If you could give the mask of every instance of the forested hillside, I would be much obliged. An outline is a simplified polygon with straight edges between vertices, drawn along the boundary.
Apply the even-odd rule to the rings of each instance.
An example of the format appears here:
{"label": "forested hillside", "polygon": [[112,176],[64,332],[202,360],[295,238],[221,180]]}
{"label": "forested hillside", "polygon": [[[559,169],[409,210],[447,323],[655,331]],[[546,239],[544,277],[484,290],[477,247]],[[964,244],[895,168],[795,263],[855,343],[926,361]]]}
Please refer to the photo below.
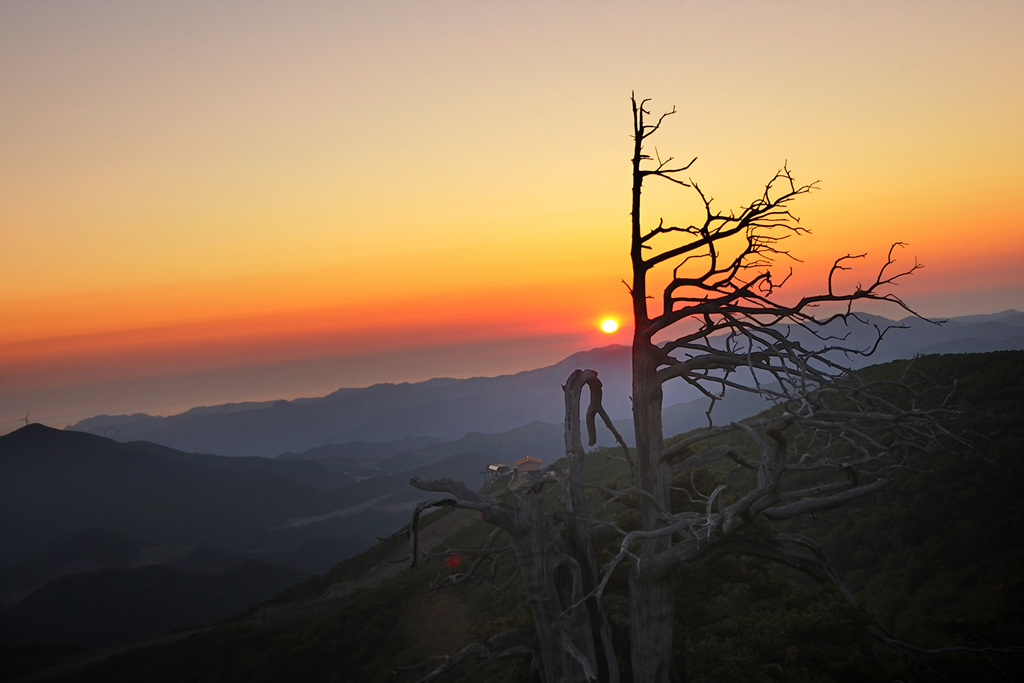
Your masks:
{"label": "forested hillside", "polygon": [[[845,507],[788,523],[818,540],[856,601],[846,603],[837,591],[760,559],[740,556],[717,558],[681,578],[677,595],[676,662],[688,681],[1004,681],[1024,678],[1024,503],[1019,494],[1024,471],[1024,426],[1020,418],[1024,395],[1024,351],[928,357],[912,360],[912,370],[953,391],[950,400],[961,408],[960,417],[946,427],[968,440],[893,472],[888,488]],[[443,661],[430,657],[457,654],[468,644],[531,621],[523,594],[499,539],[491,557],[469,572],[478,557],[466,552],[454,567],[443,560],[448,550],[480,547],[492,531],[464,510],[432,514],[423,526],[424,546],[439,556],[414,569],[395,561],[408,556],[407,539],[401,534],[266,603],[252,607],[236,619],[170,643],[141,647],[40,680],[67,681],[416,681]],[[530,681],[532,677],[527,658],[481,663],[470,657],[442,681]],[[625,647],[626,607],[624,577],[615,574],[603,598],[619,645]],[[598,452],[589,456],[587,480],[609,483],[625,481],[629,470]],[[601,512],[626,528],[635,512],[635,501],[620,498]],[[875,377],[894,377],[908,370],[905,360],[862,370]],[[11,667],[29,668],[31,649],[6,652]],[[735,475],[711,470],[687,485],[706,486]],[[38,649],[34,653],[52,665],[58,660],[53,652]]]}

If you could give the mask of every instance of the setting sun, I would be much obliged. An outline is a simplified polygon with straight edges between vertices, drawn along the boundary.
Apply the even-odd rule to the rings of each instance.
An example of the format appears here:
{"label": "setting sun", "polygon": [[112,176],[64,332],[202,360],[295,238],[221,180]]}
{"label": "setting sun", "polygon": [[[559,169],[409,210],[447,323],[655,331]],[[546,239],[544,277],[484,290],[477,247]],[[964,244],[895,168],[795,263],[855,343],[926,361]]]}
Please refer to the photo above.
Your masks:
{"label": "setting sun", "polygon": [[[867,252],[863,273],[833,272],[852,288],[882,259],[893,239],[906,242],[895,268],[927,264],[899,290],[917,312],[943,318],[1024,308],[1022,166],[1024,98],[1005,84],[1022,81],[1020,38],[1024,3],[785,3],[755,12],[742,3],[654,3],[641,15],[624,3],[593,3],[582,18],[571,3],[477,3],[472,13],[459,2],[405,3],[397,15],[389,3],[190,3],[186,12],[168,3],[133,3],[130,13],[110,3],[0,3],[0,311],[0,434],[23,426],[22,417],[62,427],[99,414],[169,413],[198,405],[318,396],[346,388],[448,377],[496,376],[550,365],[586,348],[631,341],[634,315],[621,280],[630,282],[631,92],[650,99],[651,116],[680,108],[656,139],[662,153],[696,161],[690,172],[724,213],[757,199],[771,173],[789,159],[799,184],[821,179],[823,188],[793,205],[812,235],[792,243],[795,271],[785,288],[794,298],[817,291],[839,254]],[[644,194],[647,229],[701,219],[701,197],[672,183],[653,183]],[[642,31],[654,42],[689,46],[643,65],[642,78],[620,67],[636,57],[629,42],[612,38]],[[769,53],[776,72],[800,75],[767,90],[757,67]],[[738,39],[728,52],[710,37],[726,24]],[[553,150],[571,150],[573,173],[551,159]],[[717,107],[696,106],[696,91],[716,98]],[[680,79],[699,60],[700,79]],[[744,106],[758,87],[761,107]],[[375,107],[354,107],[349,92]]]}

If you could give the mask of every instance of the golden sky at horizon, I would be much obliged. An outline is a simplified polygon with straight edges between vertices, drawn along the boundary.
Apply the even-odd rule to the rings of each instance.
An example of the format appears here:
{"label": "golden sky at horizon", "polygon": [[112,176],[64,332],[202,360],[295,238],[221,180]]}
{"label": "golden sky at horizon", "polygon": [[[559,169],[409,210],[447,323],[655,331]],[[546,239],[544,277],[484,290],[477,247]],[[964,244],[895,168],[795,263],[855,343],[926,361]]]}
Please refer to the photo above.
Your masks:
{"label": "golden sky at horizon", "polygon": [[[749,201],[784,162],[801,181],[821,180],[821,189],[795,206],[813,235],[793,244],[806,280],[822,277],[833,257],[865,250],[877,265],[893,240],[909,243],[900,256],[927,266],[900,290],[923,314],[943,316],[1024,308],[1024,86],[1024,4],[1017,2],[542,2],[33,2],[18,0],[0,5],[0,351],[0,418],[13,422],[29,410],[57,421],[116,411],[164,412],[201,403],[325,393],[340,386],[515,371],[556,361],[574,351],[629,337],[594,333],[601,318],[629,310],[621,279],[628,276],[630,90],[651,99],[654,112],[679,108],[655,141],[660,154],[699,159],[691,174],[725,209]],[[646,218],[678,216],[679,195],[650,192]],[[282,367],[305,366],[303,379],[284,380]],[[52,396],[73,386],[81,406]],[[188,386],[162,384],[168,375],[190,378]]]}

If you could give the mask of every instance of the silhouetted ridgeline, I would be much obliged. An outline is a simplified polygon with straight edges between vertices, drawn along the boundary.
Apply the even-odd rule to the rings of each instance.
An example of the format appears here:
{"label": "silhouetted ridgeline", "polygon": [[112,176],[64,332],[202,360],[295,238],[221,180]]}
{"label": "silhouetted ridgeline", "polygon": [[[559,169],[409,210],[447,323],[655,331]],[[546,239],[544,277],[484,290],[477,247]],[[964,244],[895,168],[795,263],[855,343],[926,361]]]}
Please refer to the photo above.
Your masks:
{"label": "silhouetted ridgeline", "polygon": [[197,408],[182,414],[163,418],[140,415],[90,418],[69,428],[78,431],[91,431],[116,426],[122,439],[143,439],[185,450],[236,455],[276,456],[288,452],[297,453],[328,444],[344,444],[355,441],[390,442],[409,437],[428,437],[448,441],[459,438],[469,432],[499,433],[536,421],[560,423],[564,403],[559,388],[574,368],[588,364],[595,365],[609,385],[608,400],[621,413],[628,409],[629,375],[628,347],[614,346],[574,355],[554,366],[501,377],[464,379],[439,378],[412,384],[380,384],[362,389],[341,389],[325,397],[272,402],[225,411],[225,407]]}
{"label": "silhouetted ridgeline", "polygon": [[[409,509],[426,495],[408,486],[408,474],[384,476],[377,470],[367,470],[374,478],[361,481],[344,472],[345,462],[238,458],[191,454],[144,442],[122,443],[94,435],[31,424],[0,439],[0,640],[18,644],[35,640],[95,644],[131,640],[225,617],[363,549],[408,521]],[[441,453],[440,463],[410,463],[406,468],[430,476],[478,477],[487,460],[479,454],[465,453],[451,457]]]}
{"label": "silhouetted ridgeline", "polygon": [[[449,442],[470,432],[499,434],[535,421],[560,424],[564,407],[560,387],[574,368],[596,369],[605,385],[605,407],[614,419],[629,419],[631,382],[628,347],[610,346],[576,354],[552,366],[499,377],[464,379],[435,379],[413,384],[382,384],[362,389],[340,389],[327,397],[197,408],[175,416],[100,416],[77,423],[69,429],[97,433],[116,427],[122,440],[146,440],[184,450],[229,455],[275,456],[285,453],[298,453],[326,445],[360,441],[374,443],[392,442],[409,437],[430,437]],[[896,322],[873,316],[865,316],[877,326],[903,325],[908,328],[892,330],[874,356],[868,360],[873,364],[928,353],[977,352],[1004,349],[1024,349],[1024,314],[1014,311],[952,319],[940,327],[914,318]],[[830,331],[855,347],[871,347],[873,328],[867,327],[845,329],[837,322]],[[696,400],[700,396],[678,382],[666,385],[665,406]],[[680,420],[672,424],[675,429],[691,429],[703,423],[703,407],[692,406],[679,410]],[[723,420],[736,419],[757,409],[751,404],[737,405],[732,412],[726,402],[716,408]]]}
{"label": "silhouetted ridgeline", "polygon": [[[23,561],[61,538],[90,529],[103,529],[150,542],[184,541],[228,548],[238,552],[275,554],[275,560],[295,567],[286,557],[291,551],[301,555],[303,546],[326,539],[349,540],[361,548],[404,523],[405,511],[425,495],[408,486],[408,474],[376,477],[362,482],[342,471],[345,465],[326,461],[280,460],[253,457],[239,458],[185,453],[146,442],[121,443],[103,437],[32,424],[0,438],[0,560],[7,565]],[[439,471],[468,479],[477,478],[487,459],[479,454],[463,453],[440,464],[423,462],[425,476],[438,476]],[[320,566],[298,567],[309,571],[324,568]]]}

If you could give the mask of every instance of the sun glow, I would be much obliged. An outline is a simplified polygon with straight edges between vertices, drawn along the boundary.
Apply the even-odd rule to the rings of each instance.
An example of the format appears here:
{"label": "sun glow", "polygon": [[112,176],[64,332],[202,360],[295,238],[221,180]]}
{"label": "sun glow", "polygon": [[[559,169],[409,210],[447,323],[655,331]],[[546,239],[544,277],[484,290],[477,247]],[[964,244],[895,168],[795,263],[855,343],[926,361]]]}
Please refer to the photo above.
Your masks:
{"label": "sun glow", "polygon": [[[485,3],[469,14],[457,2],[411,3],[399,22],[385,3],[307,3],[301,11],[229,0],[175,13],[164,3],[136,3],[131,14],[108,22],[109,3],[66,3],[56,14],[44,3],[0,3],[0,169],[0,431],[16,429],[30,407],[32,421],[62,426],[103,412],[167,412],[215,402],[317,395],[344,386],[509,373],[548,365],[586,348],[630,343],[634,328],[627,243],[631,112],[619,66],[632,56],[628,42],[609,39],[628,29],[649,31],[653,40],[687,40],[688,53],[652,62],[644,80],[652,117],[680,107],[651,142],[665,153],[698,160],[690,172],[724,213],[757,199],[769,174],[788,158],[799,184],[821,178],[823,187],[794,204],[811,235],[793,241],[794,273],[781,293],[784,301],[822,291],[833,272],[836,287],[855,288],[881,268],[894,238],[908,243],[886,274],[926,264],[897,290],[917,311],[936,318],[1023,308],[1024,206],[1021,202],[1024,96],[1004,84],[1021,80],[1020,34],[1024,3],[834,3],[810,13],[798,6],[737,12],[742,3],[656,3],[654,23],[618,3],[599,3],[582,20],[569,3]],[[653,183],[643,191],[645,225],[687,225],[704,217],[700,196],[670,183]],[[758,109],[742,106],[762,78],[748,66],[775,46],[780,29],[806,49],[773,51],[773,68],[803,77],[766,92]],[[678,71],[695,58],[702,61],[701,83],[729,83],[716,108],[686,106],[699,83],[679,82]],[[709,27],[727,24],[745,39],[724,56]],[[854,271],[830,271],[836,256],[867,252]],[[552,160],[552,150],[572,150],[574,174]],[[550,111],[573,117],[571,126],[551,126]],[[353,108],[348,91],[377,106]],[[646,286],[661,293],[671,274]]]}

